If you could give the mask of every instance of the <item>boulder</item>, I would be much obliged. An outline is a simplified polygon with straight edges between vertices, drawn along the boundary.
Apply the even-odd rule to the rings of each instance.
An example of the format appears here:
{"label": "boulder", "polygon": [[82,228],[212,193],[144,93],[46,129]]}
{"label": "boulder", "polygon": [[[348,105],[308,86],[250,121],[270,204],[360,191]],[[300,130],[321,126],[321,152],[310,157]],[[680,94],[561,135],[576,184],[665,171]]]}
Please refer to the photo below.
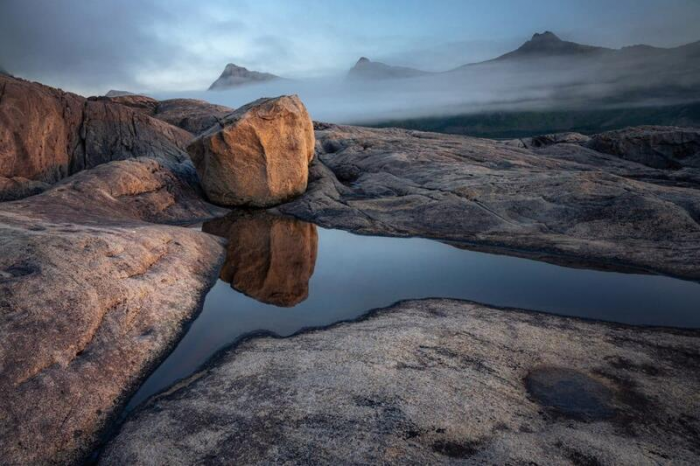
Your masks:
{"label": "boulder", "polygon": [[556,144],[562,144],[566,143],[573,144],[586,144],[590,139],[590,137],[576,132],[566,132],[564,133],[559,133],[540,135],[529,138],[525,138],[521,140],[526,148],[538,148],[545,147]]}
{"label": "boulder", "polygon": [[159,102],[154,117],[186,130],[195,135],[198,135],[216,124],[227,115],[233,112],[233,108],[209,103],[203,100],[191,99],[170,99]]}
{"label": "boulder", "polygon": [[234,212],[226,217],[204,223],[202,231],[228,239],[227,255],[219,277],[235,289],[261,302],[282,307],[292,307],[305,300],[308,296],[310,279],[314,271],[318,246],[318,237],[315,225],[287,217],[275,216],[262,211],[246,213]]}
{"label": "boulder", "polygon": [[216,124],[221,119],[235,110],[221,105],[212,104],[202,100],[192,99],[172,99],[160,101],[149,97],[138,95],[114,96],[111,101],[133,108],[153,117],[183,129],[195,135],[199,134]]}
{"label": "boulder", "polygon": [[109,95],[109,93],[104,96],[110,98],[112,102],[127,106],[140,111],[150,116],[154,116],[158,105],[159,101],[153,98],[147,96],[132,94]]}
{"label": "boulder", "polygon": [[[190,133],[124,106],[115,104],[108,98],[89,99],[40,84],[0,75],[0,179],[5,186],[16,187],[17,183],[13,182],[21,179],[50,184],[80,171],[106,162],[144,156],[155,157],[179,162],[188,159],[184,148],[192,137]],[[13,189],[0,194],[4,199],[13,198],[29,191]]]}
{"label": "boulder", "polygon": [[305,107],[296,95],[259,99],[237,110],[194,140],[187,149],[200,177],[204,191],[212,202],[227,206],[267,207],[282,203],[306,191],[308,176],[308,166],[313,157],[315,142],[312,122]]}
{"label": "boulder", "polygon": [[694,128],[668,127],[662,126],[639,126],[594,135],[588,145],[591,149],[655,168],[666,169],[677,169],[683,167],[689,167],[700,168],[700,129]]}

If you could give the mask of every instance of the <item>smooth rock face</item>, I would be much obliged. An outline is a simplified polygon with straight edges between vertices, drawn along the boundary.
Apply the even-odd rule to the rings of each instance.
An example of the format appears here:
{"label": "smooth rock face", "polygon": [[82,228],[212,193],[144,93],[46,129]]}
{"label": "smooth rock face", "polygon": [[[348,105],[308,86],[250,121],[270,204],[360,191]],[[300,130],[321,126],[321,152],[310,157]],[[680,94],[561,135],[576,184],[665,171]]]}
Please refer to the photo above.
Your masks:
{"label": "smooth rock face", "polygon": [[237,110],[194,140],[187,149],[199,175],[204,190],[211,201],[224,206],[242,206],[267,207],[282,203],[304,192],[307,186],[309,164],[314,154],[314,137],[313,126],[305,107],[297,96],[283,96],[278,98],[260,99]]}
{"label": "smooth rock face", "polygon": [[593,136],[587,146],[593,149],[608,154],[615,155],[627,160],[643,164],[654,168],[669,169],[677,169],[683,167],[689,167],[700,168],[700,129],[657,126],[643,126],[627,128],[622,130],[606,132]]}
{"label": "smooth rock face", "polygon": [[427,237],[456,242],[474,248],[569,264],[581,263],[598,268],[649,270],[700,280],[700,170],[690,167],[677,170],[659,170],[589,149],[578,144],[562,143],[534,149],[515,147],[503,142],[459,136],[390,129],[383,130],[319,124],[317,128],[317,159],[311,166],[309,187],[302,197],[278,207],[277,211],[332,228],[341,228],[361,233]]}
{"label": "smooth rock face", "polygon": [[[212,464],[697,464],[700,460],[700,398],[696,395],[700,377],[699,332],[625,327],[528,312],[496,309],[468,302],[445,300],[406,301],[355,323],[346,323],[284,339],[268,337],[253,338],[226,352],[204,369],[152,401],[129,419],[101,456],[101,465]],[[550,384],[549,395],[541,396],[544,384]]]}
{"label": "smooth rock face", "polygon": [[215,278],[225,251],[219,239],[192,229],[157,224],[151,222],[191,222],[223,214],[220,209],[203,202],[196,191],[196,173],[189,162],[179,164],[146,158],[108,163],[70,177],[45,192],[27,199],[0,204],[0,399],[0,456],[2,464],[66,464],[78,462],[90,453],[101,432],[135,388],[177,340],[186,324],[197,311],[202,297]]}
{"label": "smooth rock face", "polygon": [[235,110],[231,108],[213,104],[198,99],[172,99],[160,101],[148,97],[137,95],[115,96],[112,101],[138,110],[148,115],[183,129],[195,135],[199,134],[216,124],[224,117]]}
{"label": "smooth rock face", "polygon": [[[176,161],[183,161],[188,159],[184,149],[192,134],[161,121],[154,119],[121,105],[114,105],[109,98],[87,99],[49,87],[6,76],[0,76],[0,179],[11,180],[14,187],[22,179],[50,184],[77,172],[111,161],[144,156],[155,157]],[[15,188],[10,192],[1,195],[7,200],[12,193],[31,191],[31,187],[20,189]]]}
{"label": "smooth rock face", "polygon": [[220,279],[230,284],[233,288],[261,302],[283,307],[291,307],[305,300],[308,296],[310,279],[314,271],[318,247],[318,237],[315,225],[293,219],[272,215],[263,211],[246,213],[235,212],[223,218],[205,222],[201,231],[225,238],[228,242],[226,259],[220,273]]}

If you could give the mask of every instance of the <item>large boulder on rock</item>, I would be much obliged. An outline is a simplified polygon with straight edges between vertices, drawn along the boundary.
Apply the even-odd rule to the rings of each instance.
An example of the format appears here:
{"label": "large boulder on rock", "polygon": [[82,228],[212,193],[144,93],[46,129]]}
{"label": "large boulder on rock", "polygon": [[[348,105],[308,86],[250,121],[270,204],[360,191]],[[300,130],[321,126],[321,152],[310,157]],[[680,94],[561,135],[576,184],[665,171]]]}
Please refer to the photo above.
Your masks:
{"label": "large boulder on rock", "polygon": [[106,162],[144,156],[160,158],[179,162],[188,159],[184,149],[193,135],[188,132],[124,106],[115,104],[108,98],[89,99],[40,84],[0,75],[0,175],[1,185],[8,187],[8,191],[0,192],[2,199],[16,198],[25,193],[35,192],[37,182],[51,184],[84,169],[93,167]]}
{"label": "large boulder on rock", "polygon": [[202,231],[228,239],[227,255],[219,277],[235,289],[261,302],[282,307],[293,307],[308,298],[310,279],[314,271],[318,246],[318,237],[315,225],[292,218],[272,215],[264,211],[242,213],[235,211],[226,217],[203,223]]}
{"label": "large boulder on rock", "polygon": [[700,129],[694,128],[666,127],[662,126],[639,126],[594,135],[588,145],[591,149],[608,154],[618,156],[627,160],[643,164],[654,168],[669,169],[677,169],[683,167],[691,167],[700,168]]}
{"label": "large boulder on rock", "polygon": [[297,96],[282,96],[277,98],[263,98],[246,105],[231,114],[194,140],[187,149],[200,177],[204,191],[212,202],[227,206],[242,206],[267,207],[282,203],[306,191],[308,176],[308,166],[313,157],[315,141],[312,122],[304,105]]}

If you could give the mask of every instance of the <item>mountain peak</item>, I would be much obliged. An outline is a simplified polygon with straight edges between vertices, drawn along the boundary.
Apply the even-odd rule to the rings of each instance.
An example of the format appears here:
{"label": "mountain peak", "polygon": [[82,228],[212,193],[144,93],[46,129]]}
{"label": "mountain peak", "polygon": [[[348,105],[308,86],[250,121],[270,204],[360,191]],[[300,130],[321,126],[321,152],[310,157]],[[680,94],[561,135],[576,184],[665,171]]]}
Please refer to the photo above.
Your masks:
{"label": "mountain peak", "polygon": [[241,66],[239,66],[233,63],[228,63],[225,67],[225,68],[222,74],[232,75],[237,74],[243,74],[250,71],[246,68]]}
{"label": "mountain peak", "polygon": [[228,63],[218,79],[210,86],[209,90],[230,88],[253,83],[281,79],[277,76],[272,74],[248,70],[247,68],[232,63]]}
{"label": "mountain peak", "polygon": [[505,54],[493,60],[517,59],[538,58],[569,56],[583,56],[599,54],[611,50],[604,48],[585,45],[560,39],[557,35],[550,31],[546,31],[542,33],[535,33],[532,37],[516,50]]}
{"label": "mountain peak", "polygon": [[382,62],[372,61],[365,57],[361,57],[349,71],[349,77],[353,78],[370,79],[389,79],[404,78],[421,76],[429,73],[423,71],[407,67],[388,65]]}
{"label": "mountain peak", "polygon": [[546,31],[543,33],[536,33],[532,36],[531,41],[550,42],[562,42],[560,38],[557,35],[550,31]]}

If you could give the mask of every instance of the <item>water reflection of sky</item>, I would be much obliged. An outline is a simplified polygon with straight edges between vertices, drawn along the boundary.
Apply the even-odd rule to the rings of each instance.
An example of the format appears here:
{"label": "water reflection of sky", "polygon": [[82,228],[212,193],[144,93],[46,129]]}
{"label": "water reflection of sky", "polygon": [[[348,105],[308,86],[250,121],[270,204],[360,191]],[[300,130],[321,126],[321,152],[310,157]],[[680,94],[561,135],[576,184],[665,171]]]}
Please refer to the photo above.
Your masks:
{"label": "water reflection of sky", "polygon": [[265,330],[286,336],[306,327],[327,325],[342,320],[353,319],[374,308],[387,306],[404,299],[435,297],[466,299],[501,306],[517,307],[559,314],[634,324],[686,327],[700,327],[700,284],[661,276],[627,274],[570,268],[524,259],[463,250],[432,240],[359,236],[343,231],[318,228],[318,250],[307,299],[293,307],[279,307],[257,301],[233,289],[229,283],[219,280],[206,297],[203,310],[174,351],[150,377],[129,404],[131,408],[181,378],[189,375],[218,351],[250,332]]}

